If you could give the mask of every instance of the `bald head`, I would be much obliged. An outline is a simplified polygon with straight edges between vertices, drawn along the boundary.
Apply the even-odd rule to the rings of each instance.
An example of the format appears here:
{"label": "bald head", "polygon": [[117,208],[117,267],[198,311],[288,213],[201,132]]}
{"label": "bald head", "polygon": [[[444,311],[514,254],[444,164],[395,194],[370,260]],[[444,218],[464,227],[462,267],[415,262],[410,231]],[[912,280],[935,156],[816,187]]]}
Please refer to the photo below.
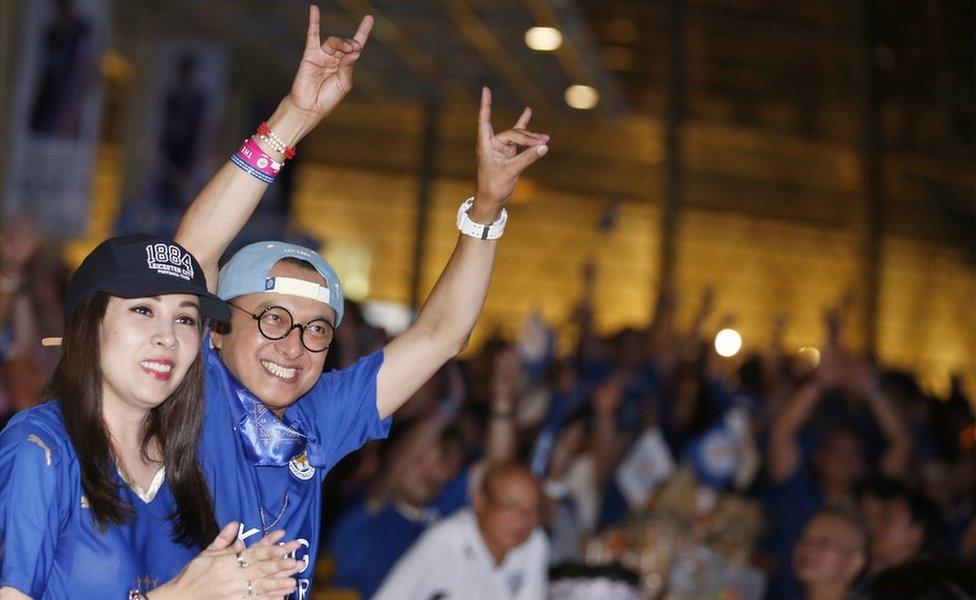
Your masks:
{"label": "bald head", "polygon": [[516,462],[506,462],[488,468],[484,476],[481,487],[482,492],[491,495],[505,492],[503,490],[514,489],[527,495],[534,494],[541,499],[541,488],[538,482],[526,465]]}
{"label": "bald head", "polygon": [[479,528],[487,546],[497,561],[501,562],[508,551],[523,544],[539,524],[542,494],[540,485],[527,467],[520,463],[511,462],[499,464],[489,468],[485,474],[480,488],[474,499],[474,505],[478,520]]}

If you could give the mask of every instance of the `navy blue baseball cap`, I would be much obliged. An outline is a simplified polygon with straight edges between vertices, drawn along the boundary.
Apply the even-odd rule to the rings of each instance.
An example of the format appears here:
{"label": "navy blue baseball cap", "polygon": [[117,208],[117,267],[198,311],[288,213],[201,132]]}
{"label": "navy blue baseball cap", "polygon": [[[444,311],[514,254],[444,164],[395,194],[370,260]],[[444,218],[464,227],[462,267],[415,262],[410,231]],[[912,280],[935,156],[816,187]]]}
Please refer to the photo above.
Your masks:
{"label": "navy blue baseball cap", "polygon": [[98,291],[122,298],[139,298],[170,294],[191,294],[199,297],[201,315],[220,321],[229,321],[230,313],[227,304],[208,291],[204,272],[197,260],[184,248],[170,239],[148,234],[136,234],[111,238],[98,245],[84,260],[69,281],[63,304],[63,313],[66,322],[80,302]]}

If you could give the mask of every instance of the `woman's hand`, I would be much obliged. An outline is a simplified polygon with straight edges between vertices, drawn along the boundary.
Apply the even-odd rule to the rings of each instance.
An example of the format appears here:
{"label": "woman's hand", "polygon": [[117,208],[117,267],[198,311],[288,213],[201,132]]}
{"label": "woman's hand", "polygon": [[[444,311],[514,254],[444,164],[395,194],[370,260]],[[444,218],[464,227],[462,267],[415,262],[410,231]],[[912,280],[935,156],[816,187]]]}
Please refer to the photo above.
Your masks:
{"label": "woman's hand", "polygon": [[[486,87],[482,91],[479,119],[477,147],[477,188],[474,204],[468,214],[475,223],[490,224],[498,218],[505,203],[512,195],[516,183],[522,171],[546,154],[548,147],[549,135],[534,133],[525,129],[532,115],[530,107],[525,109],[513,128],[496,134],[491,124],[491,91]],[[518,153],[519,145],[525,148],[524,152]]]}
{"label": "woman's hand", "polygon": [[287,557],[299,547],[298,541],[278,544],[284,535],[284,531],[271,532],[250,548],[245,548],[243,542],[237,539],[239,527],[236,522],[231,522],[221,531],[212,544],[189,563],[184,568],[174,579],[147,594],[148,600],[184,600],[201,599],[220,600],[243,599],[278,600],[296,589],[296,581],[292,576],[301,569],[301,562]]}
{"label": "woman's hand", "polygon": [[372,16],[367,15],[361,22],[353,38],[328,37],[323,44],[320,39],[320,14],[317,6],[312,5],[310,9],[306,45],[288,97],[289,102],[308,114],[315,122],[312,126],[331,113],[352,88],[354,67],[366,43],[374,22]]}

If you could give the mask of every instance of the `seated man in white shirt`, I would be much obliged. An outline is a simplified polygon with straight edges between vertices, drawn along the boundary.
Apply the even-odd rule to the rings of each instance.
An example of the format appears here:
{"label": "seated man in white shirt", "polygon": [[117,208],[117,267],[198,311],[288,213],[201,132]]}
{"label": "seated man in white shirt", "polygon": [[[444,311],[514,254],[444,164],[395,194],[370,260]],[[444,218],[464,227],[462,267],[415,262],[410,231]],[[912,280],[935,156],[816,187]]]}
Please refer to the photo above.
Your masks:
{"label": "seated man in white shirt", "polygon": [[373,600],[449,600],[453,599],[518,600],[540,600],[545,597],[547,585],[548,541],[539,526],[542,491],[528,468],[518,463],[503,463],[490,468],[485,474],[482,484],[475,495],[473,509],[463,509],[429,529],[397,563],[375,596]]}

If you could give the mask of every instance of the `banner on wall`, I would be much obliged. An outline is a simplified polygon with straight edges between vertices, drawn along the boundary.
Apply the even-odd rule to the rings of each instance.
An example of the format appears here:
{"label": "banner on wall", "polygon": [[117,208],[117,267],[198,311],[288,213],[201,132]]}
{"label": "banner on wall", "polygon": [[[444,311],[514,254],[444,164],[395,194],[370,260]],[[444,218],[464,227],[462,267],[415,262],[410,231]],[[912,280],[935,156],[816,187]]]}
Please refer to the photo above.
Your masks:
{"label": "banner on wall", "polygon": [[220,45],[208,42],[188,40],[169,40],[153,44],[149,60],[151,66],[140,84],[148,87],[143,106],[138,109],[138,123],[145,125],[132,132],[138,137],[132,146],[134,150],[127,164],[127,194],[116,228],[119,233],[144,232],[172,235],[182,215],[195,196],[215,171],[214,150],[225,104],[226,52]]}
{"label": "banner on wall", "polygon": [[108,26],[108,0],[38,0],[21,4],[22,16],[10,122],[4,148],[8,155],[3,207],[4,218],[27,213],[35,216],[40,229],[62,237],[85,233],[89,212],[92,176],[98,144],[102,103],[102,84],[98,66],[106,41]]}

